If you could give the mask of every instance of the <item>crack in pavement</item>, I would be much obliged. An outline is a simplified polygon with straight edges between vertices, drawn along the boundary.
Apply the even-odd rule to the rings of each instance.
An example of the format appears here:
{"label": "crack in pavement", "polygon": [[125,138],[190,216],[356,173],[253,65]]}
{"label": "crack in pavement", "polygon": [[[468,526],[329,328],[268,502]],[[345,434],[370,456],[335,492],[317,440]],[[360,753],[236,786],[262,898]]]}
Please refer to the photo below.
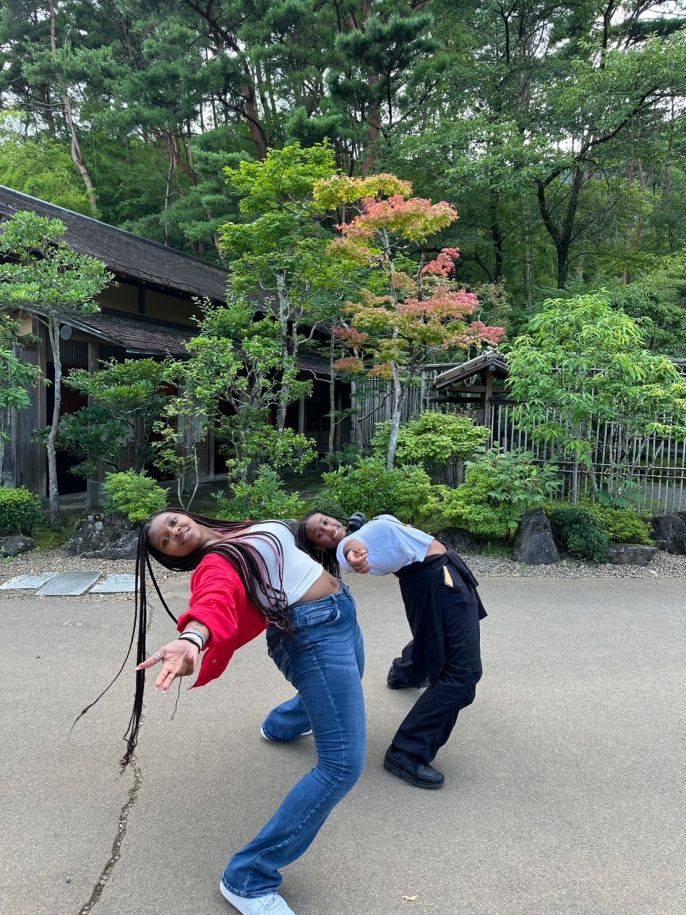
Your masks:
{"label": "crack in pavement", "polygon": [[132,761],[134,776],[134,783],[129,792],[128,798],[120,813],[118,821],[118,829],[113,843],[111,856],[105,865],[88,900],[79,911],[78,915],[88,915],[99,900],[116,864],[121,858],[120,850],[126,834],[129,815],[135,803],[142,784],[142,773],[134,757]]}

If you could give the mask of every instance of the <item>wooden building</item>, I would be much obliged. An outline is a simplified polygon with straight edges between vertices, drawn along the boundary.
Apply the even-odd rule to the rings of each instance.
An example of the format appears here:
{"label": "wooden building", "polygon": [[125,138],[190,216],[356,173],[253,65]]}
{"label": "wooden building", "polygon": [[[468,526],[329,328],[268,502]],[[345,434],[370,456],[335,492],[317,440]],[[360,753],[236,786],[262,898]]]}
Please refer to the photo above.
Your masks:
{"label": "wooden building", "polygon": [[[185,343],[196,333],[195,317],[199,315],[198,300],[206,299],[219,306],[226,302],[227,270],[94,219],[29,196],[0,185],[0,223],[22,210],[32,211],[41,216],[60,219],[67,227],[66,240],[78,253],[99,258],[115,276],[116,284],[105,289],[99,298],[101,313],[64,319],[61,331],[61,357],[65,376],[74,368],[85,368],[94,373],[102,360],[177,357],[186,355]],[[6,449],[2,483],[11,486],[24,486],[44,496],[47,492],[47,463],[45,449],[34,441],[34,430],[46,426],[52,415],[52,386],[38,383],[33,390],[31,407],[10,415],[10,440]],[[320,445],[326,442],[328,402],[327,362],[307,354],[301,364],[305,377],[315,378],[313,398],[289,408],[289,424],[313,436]],[[34,333],[39,343],[22,348],[23,359],[38,365],[47,380],[55,376],[45,329],[36,316],[26,313],[19,316],[23,333]],[[65,453],[58,453],[60,493],[84,491],[86,482],[68,473],[75,462]],[[211,478],[224,470],[211,435],[201,453],[201,477]],[[82,397],[64,384],[61,413],[73,412],[86,405]]]}

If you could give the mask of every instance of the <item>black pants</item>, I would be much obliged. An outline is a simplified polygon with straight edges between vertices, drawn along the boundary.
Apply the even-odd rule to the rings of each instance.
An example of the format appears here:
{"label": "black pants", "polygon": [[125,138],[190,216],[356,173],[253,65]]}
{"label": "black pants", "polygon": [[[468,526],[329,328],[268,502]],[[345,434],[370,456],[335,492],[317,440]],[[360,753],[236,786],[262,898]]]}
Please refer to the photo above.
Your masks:
{"label": "black pants", "polygon": [[[476,686],[482,675],[479,620],[485,614],[476,590],[476,583],[469,571],[454,554],[433,557],[402,570],[400,576],[401,591],[414,639],[403,651],[402,656],[394,661],[395,670],[411,685],[418,685],[428,676],[430,684],[401,724],[391,743],[396,747],[429,764],[450,736],[460,711],[474,701]],[[445,584],[444,567],[449,571],[453,586]]]}

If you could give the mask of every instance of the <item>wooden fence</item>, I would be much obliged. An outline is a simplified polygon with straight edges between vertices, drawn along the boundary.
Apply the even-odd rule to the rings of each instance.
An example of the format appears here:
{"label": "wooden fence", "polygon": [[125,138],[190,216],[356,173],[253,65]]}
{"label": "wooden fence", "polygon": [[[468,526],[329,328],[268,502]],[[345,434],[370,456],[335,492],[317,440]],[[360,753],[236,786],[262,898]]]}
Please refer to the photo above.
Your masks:
{"label": "wooden fence", "polygon": [[[637,438],[630,440],[629,462],[637,465],[633,477],[636,491],[633,495],[639,509],[655,513],[686,511],[686,439],[653,437],[646,442]],[[555,446],[534,443],[527,434],[516,430],[513,418],[514,401],[501,398],[492,400],[491,444],[497,444],[504,450],[523,448],[532,452],[537,460],[543,463],[555,462],[561,470],[562,484],[557,497],[565,500],[571,497],[574,468],[571,459],[565,458]],[[390,388],[386,381],[370,380],[358,385],[358,408],[361,418],[357,423],[358,437],[356,441],[363,454],[371,453],[371,440],[377,423],[390,419]],[[600,488],[607,485],[614,471],[612,444],[616,430],[610,423],[596,423],[592,432],[592,439],[596,480]],[[417,417],[426,410],[444,410],[444,406],[433,399],[432,383],[437,371],[425,372],[418,384],[411,390],[403,412],[402,422]],[[436,481],[458,486],[463,479],[463,465],[460,460],[445,468],[433,468],[432,477]],[[642,446],[641,456],[636,450]]]}
{"label": "wooden fence", "polygon": [[[629,439],[626,454],[629,465],[634,468],[631,478],[636,490],[633,494],[637,508],[654,513],[686,511],[686,438],[661,438],[654,434],[647,439],[635,437]],[[494,403],[491,431],[491,441],[507,451],[518,447],[531,451],[540,463],[554,462],[560,468],[562,483],[557,499],[567,499],[571,497],[574,469],[572,460],[562,455],[559,448],[554,445],[534,443],[527,434],[517,430],[512,416],[516,404],[512,401],[502,400]],[[598,422],[592,426],[591,439],[596,480],[601,491],[614,478],[615,468],[613,444],[616,440],[618,430],[615,424]]]}

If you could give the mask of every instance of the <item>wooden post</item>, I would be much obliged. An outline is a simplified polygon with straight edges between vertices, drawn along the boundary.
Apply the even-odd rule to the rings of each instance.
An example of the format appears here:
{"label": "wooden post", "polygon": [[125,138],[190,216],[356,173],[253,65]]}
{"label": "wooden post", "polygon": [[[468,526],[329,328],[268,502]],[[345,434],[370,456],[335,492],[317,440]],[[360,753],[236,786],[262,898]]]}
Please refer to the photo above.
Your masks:
{"label": "wooden post", "polygon": [[[102,462],[98,462],[95,480],[87,480],[86,488],[87,490],[87,504],[88,510],[96,510],[99,506],[99,501],[100,485],[102,478]],[[87,345],[88,349],[88,373],[91,375],[97,373],[98,349],[98,344],[89,341]],[[93,406],[94,402],[94,397],[88,396],[88,406]]]}
{"label": "wooden post", "polygon": [[[342,425],[339,421],[335,427],[335,440],[334,447],[336,451],[341,451],[342,431]],[[339,384],[336,391],[336,413],[340,415],[342,408],[342,391]]]}
{"label": "wooden post", "polygon": [[490,371],[486,368],[485,375],[484,413],[484,425],[490,429],[492,418],[492,406],[491,401],[493,377]]}
{"label": "wooden post", "polygon": [[298,404],[298,434],[304,434],[305,428],[305,397],[300,397]]}
{"label": "wooden post", "polygon": [[[35,480],[36,490],[42,499],[47,499],[47,454],[45,446],[35,442],[33,446],[34,459],[36,470]],[[34,317],[32,331],[39,339],[36,355],[42,378],[47,377],[47,336],[44,326],[39,323],[38,319]],[[39,383],[36,388],[36,411],[37,429],[47,426],[47,402],[46,387],[44,383]]]}

